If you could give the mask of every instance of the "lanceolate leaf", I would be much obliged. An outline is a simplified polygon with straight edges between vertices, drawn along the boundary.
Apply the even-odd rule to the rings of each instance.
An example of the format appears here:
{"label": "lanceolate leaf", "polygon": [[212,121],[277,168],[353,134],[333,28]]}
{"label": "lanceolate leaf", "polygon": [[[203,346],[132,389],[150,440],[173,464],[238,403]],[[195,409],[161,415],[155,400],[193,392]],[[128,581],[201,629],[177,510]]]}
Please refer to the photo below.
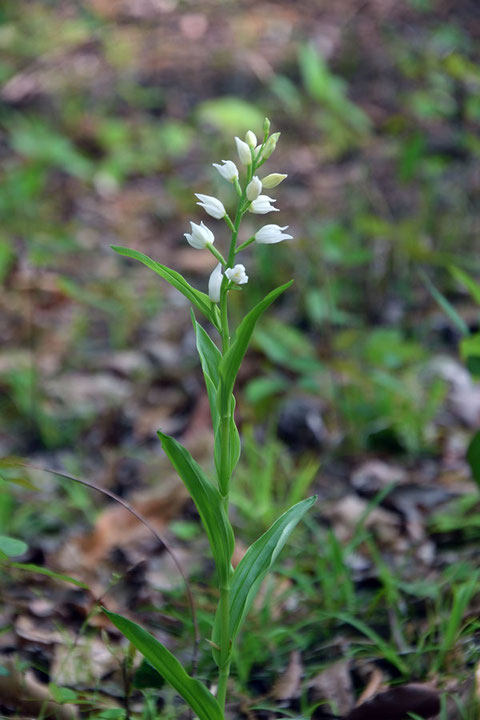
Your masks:
{"label": "lanceolate leaf", "polygon": [[195,330],[197,350],[200,358],[210,405],[213,427],[215,431],[218,423],[218,413],[216,401],[216,395],[219,384],[219,364],[222,356],[219,350],[213,341],[202,327],[196,320],[192,310],[192,322]]}
{"label": "lanceolate leaf", "polygon": [[24,541],[14,538],[7,536],[0,535],[0,551],[5,555],[9,557],[13,557],[21,555],[25,553],[28,549],[28,545]]}
{"label": "lanceolate leaf", "polygon": [[150,634],[135,623],[117,614],[103,610],[112,622],[122,633],[142,654],[147,660],[181,696],[198,716],[199,720],[224,720],[224,716],[215,698],[201,682],[189,676],[174,655]]}
{"label": "lanceolate leaf", "polygon": [[[277,520],[260,538],[251,545],[235,570],[231,585],[230,624],[230,637],[233,642],[247,614],[263,580],[285,544],[290,534],[301,519],[316,501],[317,497],[313,496],[296,504],[282,515]],[[220,619],[218,613],[215,619],[213,634],[213,640],[218,646],[219,642],[219,625]]]}
{"label": "lanceolate leaf", "polygon": [[207,317],[214,326],[219,328],[218,317],[218,309],[215,304],[211,302],[207,294],[195,289],[185,280],[181,274],[155,261],[141,252],[132,249],[116,246],[111,246],[113,250],[121,255],[133,258],[141,262],[158,274],[180,292]]}
{"label": "lanceolate leaf", "polygon": [[238,327],[233,343],[225,355],[224,355],[220,364],[221,386],[223,408],[226,406],[226,401],[232,393],[235,380],[249,342],[257,321],[263,313],[274,301],[283,292],[292,285],[293,281],[290,281],[271,292],[247,314]]}
{"label": "lanceolate leaf", "polygon": [[174,439],[158,431],[158,434],[162,442],[162,446],[174,467],[182,479],[194,501],[208,537],[221,583],[227,582],[231,572],[230,563],[234,547],[234,540],[233,531],[224,509],[220,493],[186,449]]}

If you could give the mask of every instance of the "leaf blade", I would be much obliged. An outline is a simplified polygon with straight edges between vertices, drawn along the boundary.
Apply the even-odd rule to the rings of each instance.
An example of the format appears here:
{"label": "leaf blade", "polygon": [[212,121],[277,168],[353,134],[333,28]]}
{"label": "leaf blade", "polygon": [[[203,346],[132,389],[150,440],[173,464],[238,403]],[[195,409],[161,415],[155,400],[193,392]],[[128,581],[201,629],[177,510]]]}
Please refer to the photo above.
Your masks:
{"label": "leaf blade", "polygon": [[134,622],[115,613],[110,612],[103,608],[103,610],[112,622],[122,633],[142,654],[147,660],[160,674],[179,694],[198,716],[199,720],[224,720],[224,716],[216,699],[200,681],[191,677],[172,653],[149,633]]}
{"label": "leaf blade", "polygon": [[[230,636],[232,644],[237,634],[243,621],[250,608],[262,582],[285,544],[289,536],[300,520],[316,501],[317,496],[312,496],[298,503],[282,514],[272,526],[250,546],[234,572],[231,586],[230,603]],[[219,626],[220,620],[218,612],[214,624],[212,637],[215,644],[219,646]]]}
{"label": "leaf blade", "polygon": [[218,328],[217,310],[216,305],[209,298],[207,294],[197,290],[190,285],[181,274],[159,263],[148,256],[138,251],[120,246],[115,246],[111,245],[112,249],[119,254],[139,261],[158,274],[181,293],[206,316],[213,325]]}
{"label": "leaf blade", "polygon": [[233,531],[223,506],[222,498],[218,490],[208,478],[202,469],[185,448],[173,438],[158,430],[158,435],[162,443],[163,448],[173,466],[185,484],[195,503],[209,540],[219,576],[221,582],[227,582],[230,575],[230,562],[234,547],[234,540]]}
{"label": "leaf blade", "polygon": [[213,427],[215,432],[219,421],[219,416],[217,406],[216,397],[219,384],[219,364],[222,356],[220,351],[213,341],[203,328],[197,321],[192,310],[192,321],[196,336],[196,344],[204,376],[210,407]]}
{"label": "leaf blade", "polygon": [[235,336],[233,343],[222,359],[219,367],[221,379],[221,390],[223,407],[226,407],[226,403],[233,390],[234,383],[253,331],[257,322],[265,310],[274,302],[276,298],[291,286],[293,282],[293,280],[277,288],[272,291],[246,315],[238,327]]}

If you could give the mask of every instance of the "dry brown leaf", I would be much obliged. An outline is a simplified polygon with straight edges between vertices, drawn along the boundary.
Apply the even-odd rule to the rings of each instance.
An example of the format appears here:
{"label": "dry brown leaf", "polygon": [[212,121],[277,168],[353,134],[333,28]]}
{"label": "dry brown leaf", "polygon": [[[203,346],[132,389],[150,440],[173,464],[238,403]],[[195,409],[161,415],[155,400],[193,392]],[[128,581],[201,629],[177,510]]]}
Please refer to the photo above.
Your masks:
{"label": "dry brown leaf", "polygon": [[327,701],[337,714],[342,715],[350,711],[354,704],[354,697],[352,680],[350,674],[350,661],[342,659],[327,667],[310,681],[309,686],[312,690],[312,702]]}
{"label": "dry brown leaf", "polygon": [[435,716],[440,710],[440,692],[427,684],[411,683],[391,688],[376,695],[351,711],[343,720],[408,720],[410,713],[414,713],[426,719]]}
{"label": "dry brown leaf", "polygon": [[1,664],[8,670],[8,675],[0,675],[0,697],[4,705],[11,705],[17,711],[24,713],[28,717],[54,718],[58,720],[76,720],[78,716],[78,709],[72,705],[61,705],[55,702],[49,691],[48,687],[38,682],[30,671],[23,674],[17,668],[13,659],[9,657],[1,659]]}
{"label": "dry brown leaf", "polygon": [[382,686],[384,679],[383,674],[379,668],[374,668],[372,672],[367,685],[364,689],[357,701],[356,706],[358,706],[370,699],[377,694],[378,694]]}
{"label": "dry brown leaf", "polygon": [[289,662],[285,670],[275,683],[270,696],[276,700],[289,700],[298,697],[300,693],[300,687],[303,669],[300,652],[296,650],[290,654]]}
{"label": "dry brown leaf", "polygon": [[[350,493],[332,506],[330,513],[336,535],[341,542],[350,540],[358,524],[368,509],[368,502]],[[365,528],[371,529],[382,544],[389,545],[395,545],[400,537],[401,523],[398,516],[382,508],[377,507],[369,512],[364,522]]]}
{"label": "dry brown leaf", "polygon": [[[115,548],[124,548],[151,536],[149,530],[124,508],[114,504],[101,513],[94,528],[90,533],[73,539],[65,546],[57,557],[57,562],[64,571],[74,566],[88,575],[107,559],[111,550]],[[171,480],[163,489],[161,493],[149,491],[138,495],[130,501],[131,506],[144,517],[158,532],[162,532],[167,526],[170,520],[176,516],[189,498],[186,488],[179,480]]]}

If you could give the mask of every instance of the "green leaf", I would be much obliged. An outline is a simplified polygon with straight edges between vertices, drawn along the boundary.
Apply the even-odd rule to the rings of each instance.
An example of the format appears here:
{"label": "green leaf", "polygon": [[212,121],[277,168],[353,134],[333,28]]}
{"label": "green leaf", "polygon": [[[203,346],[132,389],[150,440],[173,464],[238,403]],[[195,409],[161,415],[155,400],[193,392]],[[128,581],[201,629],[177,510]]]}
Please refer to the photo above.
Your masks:
{"label": "green leaf", "polygon": [[456,279],[467,289],[474,300],[480,305],[480,284],[464,271],[459,268],[454,266],[450,266],[449,270],[452,275]]}
{"label": "green leaf", "polygon": [[197,290],[190,285],[181,274],[155,261],[141,252],[132,249],[111,245],[112,249],[121,255],[138,260],[158,274],[181,293],[194,305],[202,312],[213,325],[219,329],[218,314],[218,309],[215,303],[211,302],[207,294]]}
{"label": "green leaf", "polygon": [[49,689],[56,703],[62,704],[75,702],[78,698],[77,693],[73,690],[69,688],[61,687],[53,683],[49,683]]}
{"label": "green leaf", "polygon": [[10,477],[1,473],[0,474],[0,479],[4,482],[12,483],[22,487],[26,489],[33,490],[39,490],[30,480],[25,477],[20,476]]}
{"label": "green leaf", "polygon": [[[234,572],[231,586],[230,603],[230,637],[233,642],[253,602],[262,582],[284,546],[289,536],[300,520],[316,501],[317,496],[313,496],[298,503],[281,515],[265,533],[250,546]],[[220,628],[220,618],[218,612],[214,621],[213,640],[219,646]]]}
{"label": "green leaf", "polygon": [[480,378],[480,332],[463,338],[460,343],[460,351],[469,371],[474,378]]}
{"label": "green leaf", "polygon": [[459,315],[453,306],[435,286],[424,271],[420,269],[419,273],[432,296],[441,308],[460,332],[463,335],[468,335],[469,331],[468,327],[463,319]]}
{"label": "green leaf", "polygon": [[0,551],[5,555],[9,557],[13,557],[21,555],[25,553],[28,549],[28,545],[24,542],[20,540],[6,536],[0,536]]}
{"label": "green leaf", "polygon": [[9,468],[24,465],[25,461],[22,458],[13,456],[6,456],[0,459],[0,468]]}
{"label": "green leaf", "polygon": [[153,688],[160,689],[163,687],[165,682],[163,677],[158,672],[148,661],[144,659],[136,671],[133,678],[133,686],[137,689],[142,689]]}
{"label": "green leaf", "polygon": [[466,457],[472,473],[472,475],[476,482],[480,485],[480,431],[477,431],[472,438],[469,444],[467,451]]}
{"label": "green leaf", "polygon": [[292,285],[293,280],[272,291],[246,315],[237,329],[233,343],[220,362],[221,390],[221,407],[227,407],[227,402],[233,391],[233,388],[237,374],[246,351],[253,331],[258,320],[265,310],[273,303],[276,298]]}
{"label": "green leaf", "polygon": [[179,694],[198,716],[199,720],[224,720],[224,716],[215,698],[201,682],[189,676],[174,655],[168,650],[150,634],[135,623],[119,615],[103,609],[113,623],[122,633],[142,654],[146,659]]}
{"label": "green leaf", "polygon": [[222,498],[218,490],[207,477],[202,469],[185,448],[173,438],[159,431],[158,435],[161,440],[163,449],[183,481],[194,501],[208,537],[221,584],[227,582],[231,572],[231,567],[230,563],[234,547],[234,540],[233,531],[223,506]]}
{"label": "green leaf", "polygon": [[216,400],[216,396],[219,385],[219,364],[222,356],[220,351],[201,325],[197,322],[192,310],[192,321],[196,335],[196,344],[201,363],[208,395],[213,426],[215,433],[217,428],[219,418]]}
{"label": "green leaf", "polygon": [[81,581],[64,574],[58,573],[43,567],[34,564],[30,564],[11,562],[8,566],[13,568],[26,571],[44,575],[57,580],[70,583],[78,587],[89,590],[89,586]]}

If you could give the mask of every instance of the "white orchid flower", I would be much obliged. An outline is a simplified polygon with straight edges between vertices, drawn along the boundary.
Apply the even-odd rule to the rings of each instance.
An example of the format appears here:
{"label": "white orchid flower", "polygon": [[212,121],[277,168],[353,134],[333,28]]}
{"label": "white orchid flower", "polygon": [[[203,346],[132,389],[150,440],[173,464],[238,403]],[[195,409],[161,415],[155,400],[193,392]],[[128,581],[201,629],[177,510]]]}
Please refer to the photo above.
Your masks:
{"label": "white orchid flower", "polygon": [[215,239],[212,231],[201,221],[200,225],[190,221],[192,232],[184,234],[189,244],[196,249],[205,249],[209,245],[213,245]]}
{"label": "white orchid flower", "polygon": [[240,285],[244,284],[248,282],[248,277],[245,271],[245,266],[242,264],[238,264],[231,268],[226,269],[225,274],[228,279],[229,280],[234,283]]}
{"label": "white orchid flower", "polygon": [[234,162],[229,160],[222,160],[223,166],[219,164],[215,163],[212,164],[218,171],[223,178],[230,182],[232,182],[239,177],[239,172]]}
{"label": "white orchid flower", "polygon": [[248,185],[246,189],[246,195],[248,200],[253,201],[257,199],[260,194],[262,190],[262,183],[258,177],[254,176]]}
{"label": "white orchid flower", "polygon": [[294,239],[291,235],[284,233],[288,226],[281,227],[275,224],[269,224],[264,226],[259,230],[257,232],[254,237],[256,242],[262,244],[274,244],[289,239]]}
{"label": "white orchid flower", "polygon": [[221,262],[214,269],[211,274],[209,279],[208,286],[208,294],[211,301],[217,303],[220,301],[220,295],[223,278]]}
{"label": "white orchid flower", "polygon": [[248,144],[239,138],[235,136],[236,147],[237,145],[237,151],[241,162],[245,165],[250,165],[252,162],[252,157],[251,150]]}
{"label": "white orchid flower", "polygon": [[276,202],[276,200],[266,195],[260,195],[250,204],[249,211],[256,214],[265,214],[272,211],[277,211],[280,209],[273,207],[272,203]]}
{"label": "white orchid flower", "polygon": [[216,219],[221,219],[226,215],[226,211],[224,206],[222,202],[215,197],[206,195],[200,194],[195,193],[195,196],[200,200],[197,204],[204,208],[207,213]]}

